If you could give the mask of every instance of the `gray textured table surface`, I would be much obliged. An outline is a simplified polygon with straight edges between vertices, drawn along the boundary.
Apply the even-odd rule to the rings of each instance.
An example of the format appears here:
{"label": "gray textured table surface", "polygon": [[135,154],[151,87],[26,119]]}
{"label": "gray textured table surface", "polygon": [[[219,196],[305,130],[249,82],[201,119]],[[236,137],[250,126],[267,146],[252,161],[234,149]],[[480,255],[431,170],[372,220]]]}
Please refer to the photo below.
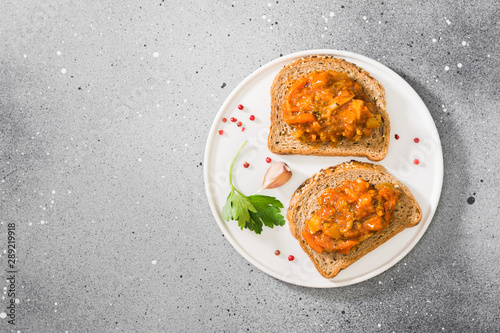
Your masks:
{"label": "gray textured table surface", "polygon": [[[498,332],[500,308],[499,127],[499,5],[494,1],[426,1],[421,3],[388,1],[231,2],[227,1],[79,2],[43,0],[35,2],[3,2],[0,17],[0,177],[1,241],[0,262],[0,331],[29,332],[319,332],[327,331],[386,332]],[[204,145],[214,116],[232,89],[251,72],[279,56],[303,50],[321,48],[340,49],[361,54],[385,64],[407,80],[426,103],[442,139],[445,172],[441,200],[432,223],[416,247],[398,264],[371,280],[348,287],[329,289],[313,289],[291,285],[270,277],[247,262],[223,236],[211,214],[204,191],[203,170]],[[16,246],[17,272],[9,273],[9,231]]]}

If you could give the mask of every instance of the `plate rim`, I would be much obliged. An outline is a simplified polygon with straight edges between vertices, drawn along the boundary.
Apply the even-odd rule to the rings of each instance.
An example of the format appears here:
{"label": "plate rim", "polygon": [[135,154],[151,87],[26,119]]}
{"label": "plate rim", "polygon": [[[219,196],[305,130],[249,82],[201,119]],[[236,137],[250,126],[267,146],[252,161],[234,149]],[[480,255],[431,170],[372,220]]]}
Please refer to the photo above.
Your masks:
{"label": "plate rim", "polygon": [[[209,130],[207,140],[205,145],[204,164],[204,176],[205,190],[212,214],[215,219],[219,229],[223,232],[224,236],[238,253],[253,265],[265,273],[281,281],[304,287],[317,288],[334,288],[352,285],[366,281],[388,270],[404,258],[413,249],[423,236],[432,222],[441,197],[444,171],[444,161],[441,142],[437,128],[429,110],[419,95],[408,82],[393,70],[385,65],[373,59],[366,56],[348,51],[331,49],[314,49],[295,52],[276,58],[268,62],[255,70],[248,75],[237,85],[233,89],[225,99],[223,103],[214,117],[212,124]],[[320,285],[300,283],[291,279],[280,276],[262,267],[262,265],[254,260],[248,251],[228,235],[222,224],[222,218],[214,202],[215,198],[211,190],[209,182],[209,165],[208,163],[216,136],[214,134],[218,123],[217,120],[228,106],[233,97],[250,81],[263,72],[281,62],[286,61],[290,62],[299,58],[316,54],[330,55],[338,57],[345,57],[366,62],[371,66],[377,67],[385,73],[390,75],[403,82],[404,89],[414,96],[411,99],[417,101],[428,112],[424,112],[426,120],[432,123],[431,131],[437,142],[435,156],[439,158],[436,162],[439,168],[437,176],[439,183],[433,191],[437,195],[437,199],[430,202],[430,213],[429,222],[413,237],[411,242],[396,256],[391,260],[382,266],[363,275],[349,280],[345,282],[336,282],[331,279],[324,279],[331,284]],[[376,163],[382,165],[383,160]]]}

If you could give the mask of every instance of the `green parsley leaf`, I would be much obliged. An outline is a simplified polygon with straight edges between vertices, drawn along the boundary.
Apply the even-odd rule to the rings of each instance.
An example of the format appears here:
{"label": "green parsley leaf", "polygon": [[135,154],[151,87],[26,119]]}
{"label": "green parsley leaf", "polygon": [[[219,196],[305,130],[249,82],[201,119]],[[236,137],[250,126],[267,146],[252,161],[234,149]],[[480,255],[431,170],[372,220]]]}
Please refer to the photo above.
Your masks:
{"label": "green parsley leaf", "polygon": [[258,234],[262,232],[263,225],[272,228],[276,225],[281,227],[286,223],[280,209],[283,208],[283,204],[274,197],[262,195],[257,195],[245,196],[232,184],[232,173],[235,160],[246,143],[245,141],[238,151],[231,164],[230,169],[229,178],[231,187],[231,191],[228,196],[225,204],[222,210],[222,218],[226,221],[234,220],[238,221],[238,225],[242,230],[246,228]]}
{"label": "green parsley leaf", "polygon": [[234,191],[234,188],[228,196],[226,203],[223,209],[222,214],[223,219],[227,221],[232,220],[237,220],[239,225],[242,230],[250,220],[250,212],[256,213],[255,207],[248,201],[246,197]]}
{"label": "green parsley leaf", "polygon": [[257,212],[250,212],[251,218],[255,221],[259,221],[258,224],[262,224],[273,229],[274,225],[282,226],[285,224],[285,220],[281,212],[280,208],[283,208],[283,204],[275,198],[270,196],[260,195],[253,195],[246,198],[256,208]]}

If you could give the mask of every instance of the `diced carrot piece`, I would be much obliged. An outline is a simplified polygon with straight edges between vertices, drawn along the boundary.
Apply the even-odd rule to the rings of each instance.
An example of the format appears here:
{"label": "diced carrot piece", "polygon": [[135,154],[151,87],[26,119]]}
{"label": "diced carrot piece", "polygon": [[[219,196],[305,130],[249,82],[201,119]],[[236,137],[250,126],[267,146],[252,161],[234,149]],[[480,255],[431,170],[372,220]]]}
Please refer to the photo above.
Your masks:
{"label": "diced carrot piece", "polygon": [[302,235],[310,247],[314,250],[319,253],[322,253],[323,251],[323,247],[320,246],[315,243],[311,233],[308,230],[304,229],[302,233]]}
{"label": "diced carrot piece", "polygon": [[322,219],[317,215],[315,213],[311,218],[306,221],[307,226],[310,232],[314,233],[320,230],[321,230]]}

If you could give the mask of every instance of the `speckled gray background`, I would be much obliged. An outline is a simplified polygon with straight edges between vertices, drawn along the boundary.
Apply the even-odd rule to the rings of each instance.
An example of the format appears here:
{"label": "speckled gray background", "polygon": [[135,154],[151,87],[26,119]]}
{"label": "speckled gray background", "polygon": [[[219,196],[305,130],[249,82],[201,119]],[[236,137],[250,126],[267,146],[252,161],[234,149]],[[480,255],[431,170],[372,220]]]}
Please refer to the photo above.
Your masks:
{"label": "speckled gray background", "polygon": [[[9,317],[0,319],[0,331],[29,332],[310,332],[336,331],[377,332],[490,332],[499,330],[500,297],[499,124],[499,5],[494,1],[306,1],[153,1],[97,1],[87,2],[42,0],[29,2],[3,1],[0,16],[0,220],[0,291],[0,318],[8,313],[9,292],[7,238],[8,223],[14,223],[18,263],[15,285],[16,325],[8,324]],[[405,78],[421,96],[434,118],[442,141],[445,169],[442,197],[432,224],[416,247],[397,265],[375,278],[353,286],[334,289],[310,289],[287,284],[260,272],[237,253],[223,236],[210,212],[204,191],[203,168],[204,145],[214,116],[232,89],[251,72],[279,56],[305,49],[331,48],[359,53],[381,62]]]}

